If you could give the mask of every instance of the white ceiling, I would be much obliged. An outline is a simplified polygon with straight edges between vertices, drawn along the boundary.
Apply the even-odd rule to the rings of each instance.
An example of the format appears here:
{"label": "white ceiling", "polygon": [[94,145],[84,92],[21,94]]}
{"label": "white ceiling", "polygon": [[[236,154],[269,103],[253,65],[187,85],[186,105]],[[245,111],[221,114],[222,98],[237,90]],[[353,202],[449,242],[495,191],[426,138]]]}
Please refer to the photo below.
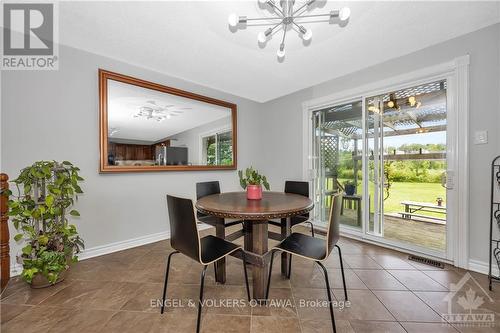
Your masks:
{"label": "white ceiling", "polygon": [[351,19],[345,27],[324,22],[307,24],[313,31],[313,40],[306,47],[294,31],[290,32],[286,40],[286,57],[284,62],[277,62],[276,51],[281,39],[276,36],[263,48],[259,47],[256,36],[264,27],[249,27],[233,32],[228,29],[227,16],[233,12],[251,17],[271,14],[259,7],[258,1],[235,1],[127,2],[60,2],[60,43],[118,59],[203,85],[261,102],[267,101],[293,92],[429,46],[484,27],[500,21],[500,2],[359,2],[331,1],[317,5],[310,13],[321,13],[347,5],[351,8]]}
{"label": "white ceiling", "polygon": [[[138,141],[152,143],[196,127],[213,122],[226,117],[230,122],[231,109],[223,107],[164,93],[111,80],[108,80],[108,128],[115,131],[109,138],[115,141]],[[160,107],[168,106],[167,110],[182,110],[181,113],[168,112],[171,117],[160,122],[142,117],[134,117],[139,111],[142,106],[150,106],[152,101]]]}

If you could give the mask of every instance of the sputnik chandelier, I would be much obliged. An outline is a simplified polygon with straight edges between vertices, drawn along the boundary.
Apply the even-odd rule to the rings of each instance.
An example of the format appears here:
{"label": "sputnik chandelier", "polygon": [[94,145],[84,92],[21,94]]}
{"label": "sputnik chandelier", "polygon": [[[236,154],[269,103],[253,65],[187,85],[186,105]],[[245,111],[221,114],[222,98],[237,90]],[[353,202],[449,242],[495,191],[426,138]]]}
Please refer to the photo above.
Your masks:
{"label": "sputnik chandelier", "polygon": [[272,37],[273,33],[277,33],[280,29],[283,31],[280,45],[277,53],[278,59],[283,59],[285,55],[285,38],[288,30],[291,28],[299,32],[303,40],[308,41],[312,38],[312,30],[306,28],[301,24],[301,20],[304,19],[327,17],[330,22],[336,19],[343,21],[347,21],[350,16],[350,10],[347,6],[339,10],[333,10],[328,13],[322,14],[314,14],[306,15],[311,6],[317,0],[308,0],[294,8],[295,0],[279,0],[279,7],[274,0],[257,0],[262,5],[269,6],[275,16],[267,17],[249,18],[245,16],[239,16],[233,13],[229,15],[228,22],[230,27],[235,28],[242,25],[246,25],[250,21],[275,21],[271,23],[258,24],[260,25],[271,25],[268,29],[258,34],[258,42],[264,44]]}

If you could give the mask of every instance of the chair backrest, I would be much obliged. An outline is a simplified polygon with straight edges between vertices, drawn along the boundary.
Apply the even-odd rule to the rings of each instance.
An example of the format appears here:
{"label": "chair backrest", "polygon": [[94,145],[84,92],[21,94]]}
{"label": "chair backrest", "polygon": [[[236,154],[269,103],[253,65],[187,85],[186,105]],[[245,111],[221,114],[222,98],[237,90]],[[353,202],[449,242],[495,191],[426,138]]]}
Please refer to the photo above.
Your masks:
{"label": "chair backrest", "polygon": [[302,195],[308,197],[309,197],[309,183],[305,181],[286,181],[285,183],[285,187],[284,192],[286,193],[290,193]]}
{"label": "chair backrest", "polygon": [[332,195],[332,200],[329,217],[329,222],[326,240],[327,238],[327,250],[326,257],[330,254],[339,239],[340,234],[339,230],[340,222],[340,215],[342,200],[343,195],[340,193]]}
{"label": "chair backrest", "polygon": [[196,183],[196,193],[197,199],[213,194],[217,194],[221,193],[219,181],[210,181],[208,182],[202,182]]}
{"label": "chair backrest", "polygon": [[[287,193],[291,193],[301,195],[308,197],[309,197],[309,183],[305,181],[286,181],[285,183],[285,187],[284,192]],[[302,215],[302,218],[307,218],[309,217],[309,213],[307,213]]]}
{"label": "chair backrest", "polygon": [[[197,199],[199,199],[206,196],[214,194],[219,194],[220,192],[221,194],[219,181],[211,181],[207,182],[202,182],[196,183],[196,195]],[[198,218],[207,216],[208,215],[198,212],[197,211],[197,216]]]}
{"label": "chair backrest", "polygon": [[167,202],[171,236],[171,245],[174,249],[195,260],[200,262],[200,243],[198,231],[194,214],[194,210],[192,200],[167,195]]}

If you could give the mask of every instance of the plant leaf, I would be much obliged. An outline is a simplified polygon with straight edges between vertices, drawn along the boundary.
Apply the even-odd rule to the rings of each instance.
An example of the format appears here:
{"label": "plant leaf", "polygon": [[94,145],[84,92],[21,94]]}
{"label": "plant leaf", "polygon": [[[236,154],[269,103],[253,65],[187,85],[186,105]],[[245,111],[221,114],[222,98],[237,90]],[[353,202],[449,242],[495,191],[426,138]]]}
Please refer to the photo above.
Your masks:
{"label": "plant leaf", "polygon": [[71,210],[70,213],[70,215],[75,216],[80,216],[80,213],[76,210]]}
{"label": "plant leaf", "polygon": [[22,253],[26,255],[30,255],[32,251],[32,247],[31,244],[30,244],[26,245],[26,246],[22,248]]}
{"label": "plant leaf", "polygon": [[50,194],[46,196],[45,202],[48,207],[52,207],[52,206],[54,202],[54,197]]}

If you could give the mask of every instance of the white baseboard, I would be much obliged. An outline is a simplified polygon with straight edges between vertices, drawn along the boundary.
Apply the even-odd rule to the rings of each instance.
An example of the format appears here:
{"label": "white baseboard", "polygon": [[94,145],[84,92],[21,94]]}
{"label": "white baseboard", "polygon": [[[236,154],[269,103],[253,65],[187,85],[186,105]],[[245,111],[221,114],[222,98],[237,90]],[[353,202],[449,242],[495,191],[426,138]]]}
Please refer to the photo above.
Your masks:
{"label": "white baseboard", "polygon": [[79,260],[83,260],[104,255],[148,244],[164,240],[170,238],[170,231],[167,231],[139,237],[123,241],[116,242],[87,249],[81,252],[78,256]]}
{"label": "white baseboard", "polygon": [[22,265],[17,263],[11,264],[10,271],[10,275],[11,277],[20,275],[23,269]]}
{"label": "white baseboard", "polygon": [[[121,251],[148,244],[168,239],[170,238],[170,231],[167,231],[139,237],[127,240],[121,241],[86,249],[78,255],[79,260],[84,260],[116,252]],[[16,276],[21,274],[22,270],[22,265],[17,263],[11,264],[10,271],[10,277]],[[207,229],[212,226],[204,224],[199,224],[198,227],[199,230],[203,230]]]}
{"label": "white baseboard", "polygon": [[[487,262],[480,261],[471,259],[470,261],[469,259],[469,270],[488,275],[489,271],[489,266]],[[494,263],[492,269],[492,274],[496,276],[500,276],[498,267]]]}

